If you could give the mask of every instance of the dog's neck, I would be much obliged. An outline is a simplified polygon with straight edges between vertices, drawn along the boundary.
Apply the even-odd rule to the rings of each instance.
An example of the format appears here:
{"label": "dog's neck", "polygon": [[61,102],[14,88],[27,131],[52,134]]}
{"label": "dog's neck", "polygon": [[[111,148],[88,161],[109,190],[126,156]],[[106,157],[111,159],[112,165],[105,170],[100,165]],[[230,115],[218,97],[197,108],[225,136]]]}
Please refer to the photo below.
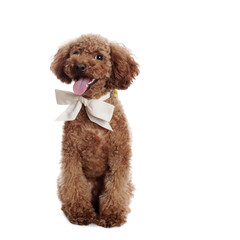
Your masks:
{"label": "dog's neck", "polygon": [[105,91],[97,92],[90,92],[91,89],[88,90],[90,91],[88,91],[82,95],[83,97],[89,100],[92,99],[98,99],[105,95],[110,91],[106,89]]}

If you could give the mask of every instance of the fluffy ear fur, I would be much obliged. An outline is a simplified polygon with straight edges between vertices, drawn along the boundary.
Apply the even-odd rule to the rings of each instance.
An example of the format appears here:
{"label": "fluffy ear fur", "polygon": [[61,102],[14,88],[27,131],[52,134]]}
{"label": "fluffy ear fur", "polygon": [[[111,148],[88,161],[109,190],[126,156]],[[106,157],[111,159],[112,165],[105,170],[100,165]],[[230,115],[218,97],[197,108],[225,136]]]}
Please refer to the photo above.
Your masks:
{"label": "fluffy ear fur", "polygon": [[107,83],[107,87],[110,89],[127,89],[132,82],[133,80],[139,73],[138,65],[133,58],[127,48],[121,45],[114,43],[110,43],[111,54],[112,68],[112,72],[109,80]]}
{"label": "fluffy ear fur", "polygon": [[65,74],[64,69],[65,62],[69,56],[69,45],[68,45],[60,48],[56,54],[55,54],[53,62],[52,61],[50,69],[52,70],[52,71],[57,77],[57,78],[63,82],[70,84],[72,80]]}

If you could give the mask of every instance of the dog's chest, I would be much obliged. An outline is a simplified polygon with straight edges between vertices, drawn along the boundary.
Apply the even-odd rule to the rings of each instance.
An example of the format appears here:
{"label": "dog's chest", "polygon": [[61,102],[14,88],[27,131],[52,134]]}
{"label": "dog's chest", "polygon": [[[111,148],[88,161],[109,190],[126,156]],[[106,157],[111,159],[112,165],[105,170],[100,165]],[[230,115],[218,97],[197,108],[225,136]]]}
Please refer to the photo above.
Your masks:
{"label": "dog's chest", "polygon": [[[95,123],[91,122],[88,117],[85,110],[83,106],[77,117],[74,121],[68,123],[69,127],[66,130],[72,139],[78,150],[80,156],[79,160],[81,161],[82,168],[87,178],[93,178],[98,177],[104,175],[108,168],[108,155],[110,147],[110,143],[109,138],[110,131],[101,127]],[[69,129],[72,134],[69,134]]]}
{"label": "dog's chest", "polygon": [[85,173],[86,177],[92,178],[93,177],[97,177],[102,175],[106,172],[108,165],[108,160],[109,144],[108,135],[104,129],[104,131],[98,128],[94,128],[90,127],[92,128],[85,128],[84,132],[81,133],[85,136],[83,136],[82,140],[79,144],[81,159],[81,161],[84,173]]}

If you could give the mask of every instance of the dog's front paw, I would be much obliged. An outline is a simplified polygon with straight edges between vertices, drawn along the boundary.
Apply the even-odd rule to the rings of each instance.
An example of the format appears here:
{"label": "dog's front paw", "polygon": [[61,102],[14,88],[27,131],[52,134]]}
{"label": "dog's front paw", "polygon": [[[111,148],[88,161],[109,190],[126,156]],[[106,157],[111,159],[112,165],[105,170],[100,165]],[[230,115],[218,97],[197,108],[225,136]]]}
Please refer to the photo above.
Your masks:
{"label": "dog's front paw", "polygon": [[112,211],[111,212],[110,214],[106,214],[106,213],[100,215],[98,220],[97,224],[104,227],[109,228],[124,225],[122,224],[126,223],[126,216],[122,213],[120,213]]}
{"label": "dog's front paw", "polygon": [[63,210],[66,216],[69,220],[71,223],[81,225],[87,225],[96,221],[96,216],[97,218],[95,211],[91,208],[81,207],[69,208],[65,206],[62,206],[62,210]]}

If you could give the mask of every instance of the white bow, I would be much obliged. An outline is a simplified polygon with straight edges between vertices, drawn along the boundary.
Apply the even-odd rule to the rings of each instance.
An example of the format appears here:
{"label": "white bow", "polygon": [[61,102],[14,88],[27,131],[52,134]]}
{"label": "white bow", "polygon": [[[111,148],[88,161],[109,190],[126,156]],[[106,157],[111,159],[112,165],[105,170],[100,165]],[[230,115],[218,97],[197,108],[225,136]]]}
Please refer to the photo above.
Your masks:
{"label": "white bow", "polygon": [[85,106],[87,115],[92,122],[94,122],[102,127],[112,131],[112,129],[109,123],[112,117],[114,109],[113,105],[105,102],[103,101],[110,97],[110,92],[98,99],[91,99],[89,100],[81,96],[75,95],[74,93],[55,89],[55,93],[58,106],[59,105],[69,105],[65,111],[55,120],[58,121],[70,121],[74,120],[77,116],[79,112],[82,107],[82,103]]}

